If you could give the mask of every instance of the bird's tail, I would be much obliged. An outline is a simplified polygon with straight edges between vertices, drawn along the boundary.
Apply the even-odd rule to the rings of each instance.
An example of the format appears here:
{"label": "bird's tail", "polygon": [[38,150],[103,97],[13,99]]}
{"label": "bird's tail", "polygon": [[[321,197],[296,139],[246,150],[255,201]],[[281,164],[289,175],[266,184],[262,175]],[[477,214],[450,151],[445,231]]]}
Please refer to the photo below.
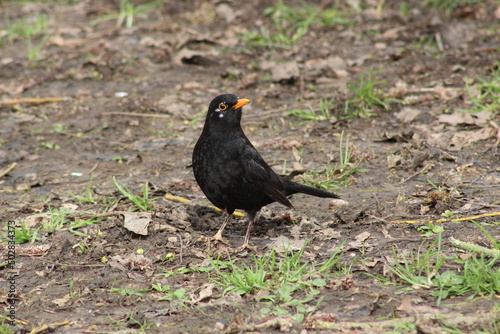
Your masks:
{"label": "bird's tail", "polygon": [[292,181],[288,181],[286,185],[286,192],[287,196],[290,195],[297,193],[302,193],[318,197],[329,198],[340,198],[339,196],[333,193],[320,189],[301,184]]}

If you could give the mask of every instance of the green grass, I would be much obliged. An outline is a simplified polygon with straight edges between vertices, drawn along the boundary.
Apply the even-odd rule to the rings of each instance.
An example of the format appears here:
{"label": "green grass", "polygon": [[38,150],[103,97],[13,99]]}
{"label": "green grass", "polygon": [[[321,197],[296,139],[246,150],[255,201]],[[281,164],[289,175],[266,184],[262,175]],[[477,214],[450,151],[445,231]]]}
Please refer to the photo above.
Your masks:
{"label": "green grass", "polygon": [[41,52],[49,37],[47,32],[50,26],[49,17],[46,15],[36,13],[31,19],[22,19],[12,23],[8,15],[4,15],[4,24],[6,28],[5,35],[8,41],[12,43],[17,39],[25,40],[28,61],[34,61],[42,59]]}
{"label": "green grass", "polygon": [[477,3],[484,2],[484,0],[425,0],[425,2],[424,2],[427,7],[434,8],[445,12],[449,14],[450,13],[455,9],[461,6],[469,5]]}
{"label": "green grass", "polygon": [[44,220],[43,225],[43,229],[50,233],[53,233],[59,230],[63,229],[64,225],[69,222],[67,215],[74,211],[73,210],[65,207],[61,207],[57,209],[49,209],[48,213],[49,219]]}
{"label": "green grass", "polygon": [[113,181],[120,193],[128,199],[136,206],[135,210],[146,211],[151,211],[155,209],[154,205],[150,203],[158,198],[149,198],[149,194],[148,185],[144,184],[142,187],[142,197],[134,194],[124,185],[117,181],[113,175]]}
{"label": "green grass", "polygon": [[325,98],[321,98],[319,101],[319,106],[315,109],[310,104],[309,109],[302,109],[292,110],[287,114],[290,116],[294,116],[305,120],[304,124],[313,121],[323,121],[331,119],[331,111],[334,107],[335,103],[333,99]]}
{"label": "green grass", "polygon": [[83,227],[95,224],[105,220],[105,218],[101,218],[93,217],[94,218],[86,219],[81,220],[83,219],[76,218],[74,221],[70,222],[70,225],[68,229],[70,232],[76,235],[81,236],[88,237],[88,235],[84,233],[77,231],[79,229]]}
{"label": "green grass", "polygon": [[320,294],[322,289],[327,283],[326,278],[339,275],[331,272],[343,255],[338,250],[332,254],[330,258],[318,264],[314,264],[303,260],[305,246],[296,252],[286,251],[282,257],[278,256],[274,250],[264,256],[252,256],[250,265],[239,259],[232,259],[224,260],[210,258],[211,269],[209,273],[211,281],[223,288],[223,294],[234,293],[242,295],[250,294],[254,295],[260,292],[259,300],[263,307],[260,312],[264,314],[281,315],[293,315],[297,321],[302,321],[304,317],[316,310],[320,304],[323,298]]}
{"label": "green grass", "polygon": [[146,18],[148,13],[161,7],[163,3],[159,0],[156,0],[151,2],[138,5],[134,5],[130,0],[121,0],[119,6],[119,11],[115,13],[104,15],[96,19],[91,22],[92,25],[96,25],[102,22],[112,20],[116,20],[116,26],[120,27],[123,25],[128,28],[132,27],[135,23],[136,17]]}
{"label": "green grass", "polygon": [[431,223],[431,224],[424,225],[419,227],[417,230],[420,232],[422,232],[421,236],[424,237],[432,237],[438,235],[440,235],[443,231],[444,233],[444,228],[440,225],[436,225]]}
{"label": "green grass", "polygon": [[386,82],[377,80],[380,70],[374,73],[372,67],[366,74],[362,73],[358,82],[348,84],[348,87],[354,96],[348,100],[347,100],[343,118],[348,119],[359,117],[360,118],[368,118],[377,114],[377,111],[381,109],[385,110],[389,110],[389,102],[401,102],[398,100],[385,97],[383,91],[387,86]]}
{"label": "green grass", "polygon": [[495,250],[500,250],[500,241],[498,241],[485,229],[483,225],[479,223],[474,220],[471,220],[484,234],[487,238],[492,244]]}
{"label": "green grass", "polygon": [[496,63],[496,67],[491,74],[492,76],[490,80],[486,80],[479,78],[479,82],[471,86],[467,84],[466,86],[466,90],[474,107],[467,109],[468,111],[473,113],[485,111],[496,113],[500,110],[500,63]]}
{"label": "green grass", "polygon": [[437,238],[428,246],[424,247],[424,242],[419,248],[416,253],[412,251],[409,255],[405,255],[396,248],[393,249],[395,263],[386,266],[393,275],[392,278],[380,277],[378,278],[386,283],[390,281],[397,284],[402,282],[408,284],[410,289],[424,289],[429,290],[431,296],[437,297],[436,302],[438,306],[441,301],[450,297],[469,294],[471,298],[478,296],[492,297],[500,292],[500,268],[497,263],[498,258],[492,258],[488,259],[485,255],[471,254],[465,260],[455,257],[446,256],[442,250],[442,230],[437,232]]}
{"label": "green grass", "polygon": [[[38,240],[39,240],[38,236],[38,232],[40,231],[42,227],[34,228],[32,229],[26,226],[26,224],[24,221],[20,221],[20,226],[14,226],[14,242],[17,244],[29,243],[33,243]],[[7,231],[2,231],[0,236],[0,240],[3,242],[9,241],[12,239],[8,237]]]}
{"label": "green grass", "polygon": [[345,188],[349,185],[351,176],[359,172],[363,172],[365,171],[358,168],[362,161],[355,158],[353,154],[353,150],[349,145],[348,139],[344,139],[344,133],[342,132],[339,143],[339,162],[333,166],[328,166],[322,171],[307,171],[301,178],[304,183],[311,186],[327,190],[333,190]]}
{"label": "green grass", "polygon": [[286,5],[284,0],[280,0],[274,6],[268,7],[264,10],[263,14],[271,19],[271,28],[261,27],[260,29],[247,32],[242,35],[242,39],[247,45],[255,47],[282,47],[287,48],[296,43],[308,33],[311,25],[316,24],[323,26],[327,26],[350,23],[345,14],[337,10],[333,7],[321,10],[319,6],[309,4],[306,2],[293,6]]}
{"label": "green grass", "polygon": [[[28,227],[24,221],[21,221],[19,226],[14,227],[14,240],[17,244],[32,243],[39,240],[38,234],[43,231],[51,234],[61,230],[67,230],[76,235],[88,237],[87,235],[76,230],[102,221],[106,219],[93,217],[89,219],[81,219],[77,218],[73,220],[69,215],[74,212],[73,210],[65,207],[61,207],[56,209],[50,209],[41,218],[40,223],[32,227]],[[6,231],[1,231],[0,240],[4,241],[8,240],[8,235]]]}
{"label": "green grass", "polygon": [[[1,324],[0,327],[0,334],[9,334],[13,333],[12,330],[12,326],[5,324]],[[5,318],[7,319],[6,316]]]}
{"label": "green grass", "polygon": [[89,181],[85,189],[81,195],[75,195],[70,193],[72,197],[74,197],[76,200],[81,201],[87,203],[95,203],[95,200],[93,196],[92,184],[94,175],[92,174],[91,173]]}
{"label": "green grass", "polygon": [[186,289],[182,288],[174,290],[171,290],[171,287],[168,285],[163,285],[160,283],[156,283],[158,284],[152,284],[152,288],[149,290],[159,292],[165,295],[165,296],[157,300],[162,301],[179,301],[182,305],[190,299]]}

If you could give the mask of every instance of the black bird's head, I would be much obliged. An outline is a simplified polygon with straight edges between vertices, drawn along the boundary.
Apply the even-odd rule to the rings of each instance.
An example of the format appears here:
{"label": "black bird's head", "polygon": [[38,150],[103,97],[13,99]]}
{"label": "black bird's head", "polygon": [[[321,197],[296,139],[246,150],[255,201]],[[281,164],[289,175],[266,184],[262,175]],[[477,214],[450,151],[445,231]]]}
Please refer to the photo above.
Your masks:
{"label": "black bird's head", "polygon": [[251,101],[247,99],[239,99],[236,95],[232,94],[224,94],[218,96],[212,100],[209,106],[208,112],[206,120],[206,125],[210,123],[212,125],[218,124],[224,126],[239,125],[241,120],[242,113],[240,109]]}

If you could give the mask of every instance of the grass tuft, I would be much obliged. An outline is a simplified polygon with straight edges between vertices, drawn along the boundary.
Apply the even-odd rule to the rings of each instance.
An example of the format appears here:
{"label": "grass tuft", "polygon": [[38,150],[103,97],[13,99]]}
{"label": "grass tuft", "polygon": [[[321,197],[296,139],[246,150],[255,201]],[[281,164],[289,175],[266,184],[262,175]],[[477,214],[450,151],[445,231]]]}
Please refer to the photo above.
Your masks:
{"label": "grass tuft", "polygon": [[359,166],[363,160],[361,159],[356,159],[354,155],[353,150],[349,145],[349,140],[344,138],[344,132],[342,132],[340,137],[339,146],[339,162],[333,166],[327,166],[325,170],[317,172],[315,171],[307,171],[302,177],[302,181],[306,184],[318,188],[328,190],[335,190],[347,187],[351,181],[351,176],[359,172],[363,172],[365,170],[359,169]]}
{"label": "grass tuft", "polygon": [[269,254],[262,256],[253,256],[250,264],[244,263],[237,259],[222,260],[209,258],[212,269],[209,273],[211,281],[225,289],[222,294],[233,293],[244,295],[259,295],[258,300],[266,306],[260,310],[262,314],[283,315],[294,314],[296,321],[302,321],[306,315],[310,314],[318,308],[323,297],[319,296],[322,288],[328,284],[326,278],[331,277],[333,267],[336,266],[343,254],[338,249],[325,261],[319,264],[313,264],[302,259],[306,245],[297,252],[286,251],[281,259],[273,249]]}
{"label": "grass tuft", "polygon": [[371,68],[366,75],[362,73],[358,83],[349,83],[348,87],[355,96],[347,101],[343,118],[348,119],[359,117],[360,118],[368,118],[375,115],[377,110],[381,108],[384,110],[389,110],[389,102],[401,102],[398,100],[385,97],[383,91],[386,87],[386,82],[376,80],[380,70],[374,73]]}
{"label": "grass tuft", "polygon": [[111,20],[116,20],[116,26],[120,27],[123,25],[128,28],[131,28],[134,24],[137,17],[145,18],[148,13],[162,6],[162,1],[158,0],[153,1],[148,3],[141,4],[136,6],[129,0],[121,0],[119,6],[119,11],[115,13],[104,15],[96,19],[91,22],[92,25],[96,25],[103,22]]}
{"label": "grass tuft", "polygon": [[148,185],[144,184],[142,187],[142,197],[134,194],[124,185],[122,184],[113,176],[113,181],[119,192],[133,203],[135,204],[136,208],[135,210],[146,211],[151,211],[155,209],[154,205],[150,202],[158,198],[149,198],[149,194]]}

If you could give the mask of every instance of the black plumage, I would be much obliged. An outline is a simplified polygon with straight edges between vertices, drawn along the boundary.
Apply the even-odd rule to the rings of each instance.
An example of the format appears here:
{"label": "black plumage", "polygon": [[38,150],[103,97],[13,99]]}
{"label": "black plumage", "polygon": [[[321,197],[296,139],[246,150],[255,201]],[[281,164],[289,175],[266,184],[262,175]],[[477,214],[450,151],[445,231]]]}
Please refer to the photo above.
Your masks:
{"label": "black plumage", "polygon": [[192,159],[192,164],[195,177],[198,184],[206,196],[214,205],[227,212],[229,215],[213,239],[222,240],[222,232],[229,221],[235,209],[243,209],[248,215],[249,222],[243,247],[247,247],[250,236],[251,227],[258,211],[264,206],[273,202],[278,202],[288,207],[293,207],[287,197],[297,193],[302,193],[324,198],[339,198],[336,194],[294,182],[276,174],[261,156],[245,135],[241,127],[242,107],[251,101],[247,99],[239,99],[235,94],[226,94],[215,97],[210,103],[203,130],[194,148]]}

